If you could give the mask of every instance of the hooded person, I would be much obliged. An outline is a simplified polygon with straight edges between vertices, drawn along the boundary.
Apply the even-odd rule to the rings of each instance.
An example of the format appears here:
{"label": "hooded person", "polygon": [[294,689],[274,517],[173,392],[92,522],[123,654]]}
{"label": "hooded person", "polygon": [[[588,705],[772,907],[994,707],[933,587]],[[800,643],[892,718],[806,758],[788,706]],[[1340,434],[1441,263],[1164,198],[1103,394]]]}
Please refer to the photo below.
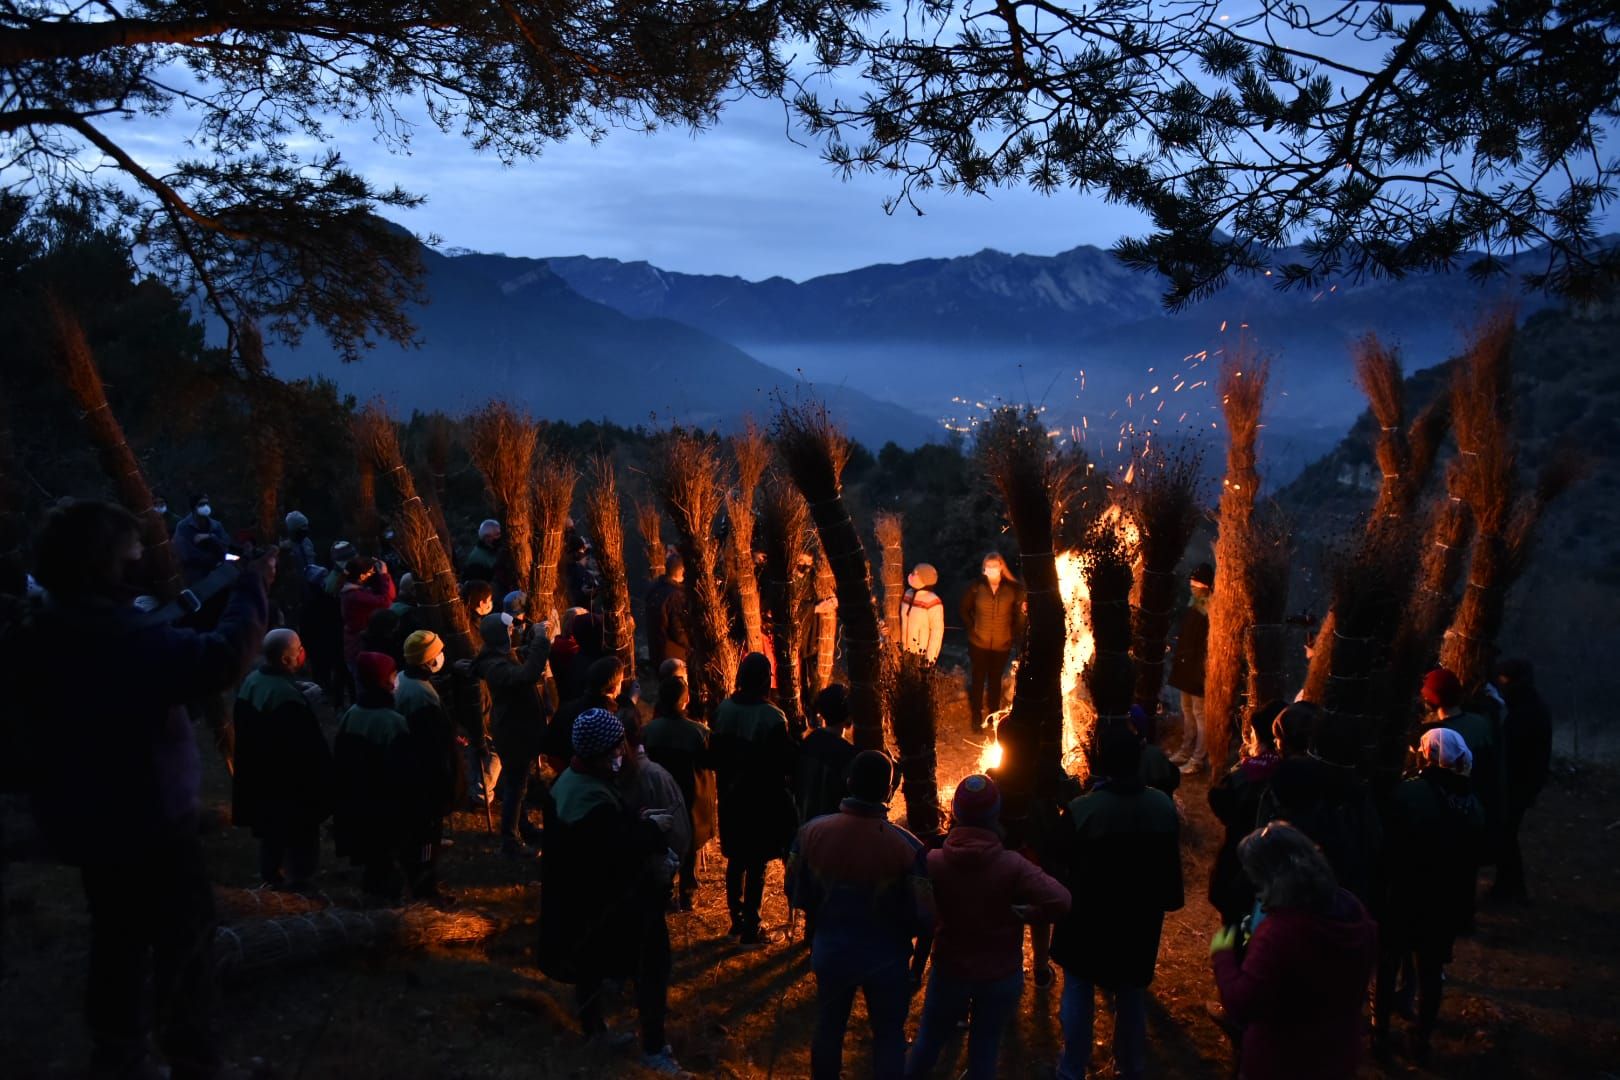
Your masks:
{"label": "hooded person", "polygon": [[306,657],[297,633],[284,628],[271,631],[265,638],[261,663],[241,682],[235,707],[236,745],[232,809],[233,825],[248,828],[259,843],[259,879],[268,887],[304,891],[310,887],[318,865],[321,824],[333,813],[333,765],[331,752],[309,696],[296,679]]}
{"label": "hooded person", "polygon": [[1552,720],[1548,706],[1536,688],[1533,668],[1529,660],[1510,658],[1499,662],[1494,680],[1506,707],[1504,726],[1504,758],[1512,764],[1508,777],[1507,799],[1500,837],[1496,875],[1492,888],[1493,898],[1524,902],[1529,898],[1518,834],[1525,814],[1534,804],[1549,775],[1552,749]]}
{"label": "hooded person", "polygon": [[456,740],[455,726],[435,683],[435,676],[444,671],[446,656],[444,641],[430,630],[418,630],[405,640],[403,651],[405,662],[395,689],[395,709],[405,718],[409,732],[413,780],[411,786],[416,809],[409,824],[410,839],[421,847],[420,879],[412,884],[414,896],[439,897],[434,871],[445,819],[466,798],[461,776],[461,755]]}
{"label": "hooded person", "polygon": [[678,905],[681,911],[692,911],[697,884],[696,854],[715,835],[715,780],[710,760],[708,727],[687,715],[688,691],[684,676],[672,675],[661,679],[652,719],[641,732],[646,755],[669,773],[679,788],[688,817],[691,842],[680,863]]}
{"label": "hooded person", "polygon": [[796,749],[783,712],[768,700],[771,676],[770,661],[762,653],[749,653],[738,666],[735,692],[719,705],[709,744],[718,786],[720,842],[726,865],[727,898],[732,932],[745,945],[763,944],[759,915],[767,863],[785,856],[799,823],[791,790]]}
{"label": "hooded person", "polygon": [[670,553],[666,558],[665,572],[649,590],[645,600],[646,629],[650,659],[655,666],[669,659],[686,660],[690,649],[690,640],[687,625],[687,609],[684,562],[678,553]]}
{"label": "hooded person", "polygon": [[963,596],[960,612],[968,636],[970,668],[968,695],[972,729],[975,733],[982,729],[986,715],[1000,711],[1003,678],[1010,654],[1022,644],[1025,622],[1025,596],[1023,586],[1012,576],[1002,555],[993,551],[985,555],[981,563],[981,573]]}
{"label": "hooded person", "polygon": [[1065,916],[1071,905],[1070,891],[1027,859],[1005,848],[999,824],[1001,796],[992,778],[974,774],[959,783],[952,798],[952,826],[941,848],[927,853],[927,874],[936,913],[931,966],[919,1031],[907,1061],[906,1077],[919,1078],[931,1076],[940,1054],[960,1022],[969,1017],[967,1080],[995,1080],[1002,1034],[1016,1011],[1023,987],[1022,946],[1025,924],[1053,922]]}
{"label": "hooded person", "polygon": [[907,587],[902,597],[900,610],[901,644],[906,651],[924,657],[930,664],[937,661],[942,644],[945,625],[944,604],[942,599],[933,589],[938,583],[938,571],[929,563],[918,563],[907,577]]}
{"label": "hooded person", "polygon": [[525,833],[533,837],[524,807],[532,769],[539,758],[546,734],[548,710],[542,689],[551,643],[543,637],[537,638],[521,663],[514,653],[511,637],[512,617],[503,612],[490,612],[479,625],[483,648],[472,664],[473,673],[485,684],[490,698],[491,728],[495,750],[503,763],[495,791],[501,805],[501,830],[503,854],[515,858],[530,858],[535,853],[525,846]]}
{"label": "hooded person", "polygon": [[1485,813],[1470,784],[1473,755],[1460,733],[1444,727],[1432,727],[1422,733],[1417,753],[1421,768],[1417,775],[1397,785],[1388,802],[1385,856],[1387,887],[1379,921],[1379,959],[1374,1016],[1375,1046],[1387,1053],[1396,976],[1409,960],[1415,968],[1417,987],[1417,1024],[1413,1034],[1413,1054],[1424,1061],[1438,1018],[1445,965],[1450,962],[1456,938],[1470,930],[1474,917],[1476,876],[1484,841]]}
{"label": "hooded person", "polygon": [[1226,925],[1235,925],[1251,913],[1254,901],[1253,887],[1243,870],[1237,854],[1239,842],[1256,827],[1263,795],[1282,761],[1276,745],[1275,725],[1286,707],[1280,702],[1271,702],[1255,711],[1244,727],[1240,761],[1209,789],[1207,798],[1211,809],[1224,828],[1224,838],[1210,871],[1208,898]]}
{"label": "hooded person", "polygon": [[860,750],[847,739],[850,723],[847,688],[834,682],[823,688],[814,699],[811,710],[823,723],[809,729],[800,740],[796,767],[794,793],[800,824],[826,814],[836,813],[847,792],[847,770]]}
{"label": "hooded person", "polygon": [[1362,1045],[1366,987],[1375,965],[1378,929],[1357,897],[1336,883],[1331,867],[1308,836],[1285,823],[1275,822],[1247,836],[1239,845],[1239,857],[1259,896],[1260,913],[1249,923],[1246,944],[1243,927],[1227,926],[1216,932],[1209,950],[1220,1000],[1228,1019],[1241,1028],[1241,1068],[1245,1080],[1294,1080],[1301,1077],[1346,1080],[1356,1077]]}
{"label": "hooded person", "polygon": [[[575,986],[576,1014],[585,1037],[598,1041],[606,1036],[602,989],[604,979],[638,977],[645,983],[650,973],[641,968],[642,926],[648,901],[647,859],[668,851],[667,833],[658,819],[631,810],[616,782],[626,754],[623,724],[611,710],[591,708],[576,717],[571,734],[572,760],[552,785],[553,809],[547,823],[546,852],[542,861],[538,965],[547,976]],[[642,1010],[643,1040],[651,1058],[668,1056],[662,1041],[662,1015],[654,1008]],[[638,1000],[656,988],[638,984]],[[657,1037],[659,1047],[646,1046]]]}
{"label": "hooded person", "polygon": [[1112,991],[1115,1010],[1114,1058],[1119,1077],[1140,1078],[1146,1066],[1146,996],[1154,974],[1165,914],[1184,906],[1179,816],[1172,798],[1144,784],[1140,777],[1141,740],[1128,726],[1117,722],[1098,731],[1095,769],[1104,779],[1069,804],[1062,862],[1073,901],[1069,914],[1057,924],[1050,955],[1062,968],[1064,982],[1059,1010],[1065,1045],[1056,1074],[1062,1080],[1082,1080],[1089,1065],[1093,1042],[1096,988]]}
{"label": "hooded person", "polygon": [[789,904],[805,913],[812,968],[816,978],[817,1018],[811,1049],[810,1075],[815,1080],[837,1080],[842,1071],[843,1045],[854,995],[861,991],[872,1031],[872,1074],[880,1078],[900,1077],[904,1069],[905,1029],[914,967],[926,953],[933,917],[923,845],[906,830],[889,822],[886,803],[892,790],[894,768],[885,754],[870,750],[861,752],[850,766],[846,798],[837,813],[815,818],[797,831],[784,877]]}
{"label": "hooded person", "polygon": [[339,720],[333,751],[337,795],[333,829],[337,852],[363,868],[363,889],[368,896],[390,903],[398,899],[404,882],[417,879],[421,854],[411,830],[414,774],[407,721],[396,709],[393,691],[395,666],[390,656],[365,651],[356,658],[357,702]]}
{"label": "hooded person", "polygon": [[195,584],[223,563],[230,546],[229,536],[223,524],[213,516],[212,500],[205,494],[196,494],[191,501],[191,512],[179,522],[174,531],[174,545],[187,585]]}
{"label": "hooded person", "polygon": [[1167,681],[1168,686],[1179,693],[1183,726],[1183,735],[1178,749],[1169,759],[1186,773],[1197,772],[1207,764],[1205,740],[1204,689],[1209,625],[1208,608],[1214,585],[1214,569],[1209,563],[1200,563],[1189,575],[1189,604],[1180,621]]}

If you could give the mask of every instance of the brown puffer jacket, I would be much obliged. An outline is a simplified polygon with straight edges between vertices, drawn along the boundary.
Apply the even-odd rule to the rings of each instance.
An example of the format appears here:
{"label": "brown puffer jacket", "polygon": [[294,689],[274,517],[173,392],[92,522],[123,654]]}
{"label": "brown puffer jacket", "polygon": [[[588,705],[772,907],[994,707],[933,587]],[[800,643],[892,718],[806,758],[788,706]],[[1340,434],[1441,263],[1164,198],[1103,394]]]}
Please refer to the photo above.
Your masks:
{"label": "brown puffer jacket", "polygon": [[1024,589],[1021,584],[1004,578],[998,588],[992,591],[987,581],[982,577],[971,585],[963,598],[960,613],[972,647],[995,652],[1007,652],[1021,644],[1024,626]]}

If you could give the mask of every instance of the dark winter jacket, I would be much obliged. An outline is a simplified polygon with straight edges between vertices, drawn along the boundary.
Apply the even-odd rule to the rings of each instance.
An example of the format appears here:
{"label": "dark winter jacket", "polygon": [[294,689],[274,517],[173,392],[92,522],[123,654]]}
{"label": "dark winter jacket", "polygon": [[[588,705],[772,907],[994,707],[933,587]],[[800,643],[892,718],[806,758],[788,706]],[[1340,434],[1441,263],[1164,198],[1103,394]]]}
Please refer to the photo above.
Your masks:
{"label": "dark winter jacket", "polygon": [[545,856],[541,864],[541,892],[539,968],[552,978],[571,983],[598,976],[627,976],[636,972],[639,939],[635,929],[645,905],[645,859],[666,849],[665,837],[655,824],[632,813],[618,791],[604,779],[569,769],[560,775],[550,791],[555,806],[546,823]]}
{"label": "dark winter jacket", "polygon": [[1376,912],[1381,885],[1379,872],[1384,832],[1374,797],[1353,768],[1335,765],[1312,756],[1287,757],[1278,765],[1262,798],[1257,824],[1278,820],[1288,821],[1316,842],[1334,869],[1336,880]]}
{"label": "dark winter jacket", "polygon": [[1504,756],[1511,764],[1507,781],[1509,815],[1517,815],[1533,805],[1549,774],[1552,748],[1552,721],[1548,707],[1531,682],[1526,668],[1526,674],[1503,690],[1507,711],[1504,727]]}
{"label": "dark winter jacket", "polygon": [[200,805],[201,759],[186,704],[232,688],[248,668],[265,634],[268,601],[258,576],[243,573],[229,593],[221,616],[211,632],[181,629],[110,601],[59,603],[47,598],[34,615],[32,630],[22,638],[17,661],[24,676],[12,684],[40,741],[31,757],[35,809],[42,831],[61,857],[72,861],[126,858],[142,844],[177,829],[195,829]]}
{"label": "dark winter jacket", "polygon": [[1389,945],[1406,949],[1436,949],[1448,960],[1454,939],[1474,925],[1476,875],[1483,855],[1485,815],[1468,777],[1435,766],[1397,785],[1389,800],[1386,836],[1387,898],[1379,921]]}
{"label": "dark winter jacket", "polygon": [[1108,989],[1147,987],[1153,978],[1165,912],[1181,909],[1184,900],[1179,841],[1179,819],[1172,799],[1134,779],[1127,781],[1107,781],[1068,806],[1069,833],[1061,871],[1074,900],[1068,916],[1057,924],[1051,952],[1053,959],[1080,978]]}
{"label": "dark winter jacket", "polygon": [[1237,852],[1239,842],[1260,824],[1258,820],[1262,798],[1282,759],[1275,751],[1267,751],[1259,755],[1242,760],[1208,790],[1208,803],[1225,830],[1223,840],[1211,869],[1208,892],[1209,901],[1228,925],[1237,923],[1251,912],[1255,897],[1254,887],[1241,866]]}
{"label": "dark winter jacket", "polygon": [[515,660],[509,647],[488,644],[474,661],[473,670],[488,688],[491,705],[491,730],[497,754],[515,764],[538,757],[545,739],[547,711],[540,684],[544,678],[550,643],[542,639],[531,647],[528,657],[521,663]]}
{"label": "dark winter jacket", "polygon": [[1204,694],[1208,631],[1209,625],[1207,612],[1194,603],[1183,613],[1177,636],[1167,682],[1172,689],[1201,698]]}
{"label": "dark winter jacket", "polygon": [[518,588],[516,572],[509,550],[504,544],[498,543],[493,547],[480,540],[467,554],[462,564],[461,577],[464,582],[476,580],[490,582],[497,602],[508,593]]}
{"label": "dark winter jacket", "polygon": [[1378,928],[1359,901],[1343,888],[1325,915],[1295,908],[1267,912],[1240,957],[1232,949],[1216,953],[1212,961],[1221,1002],[1230,1021],[1242,1029],[1242,1074],[1245,1080],[1349,1080],[1356,1076],[1362,1045],[1362,1011],[1376,960]]}
{"label": "dark winter jacket", "polygon": [[927,884],[926,852],[922,844],[906,830],[889,822],[885,806],[846,798],[838,813],[820,817],[802,826],[793,842],[784,879],[790,905],[806,913],[813,969],[855,958],[875,968],[886,962],[910,960],[916,937],[929,934],[935,917]]}
{"label": "dark winter jacket", "polygon": [[563,768],[573,757],[572,741],[572,728],[579,715],[588,709],[597,708],[617,714],[619,705],[614,699],[603,694],[576,697],[565,701],[548,723],[540,752]]}
{"label": "dark winter jacket", "polygon": [[960,613],[972,647],[993,652],[1007,652],[1018,648],[1023,641],[1025,616],[1023,609],[1026,592],[1020,583],[1004,578],[994,591],[982,576],[968,588],[961,602]]}
{"label": "dark winter jacket", "polygon": [[234,710],[235,744],[233,783],[233,824],[250,829],[257,838],[282,839],[325,821],[332,813],[333,769],[331,752],[309,700],[289,674],[262,666],[249,674],[239,690]]}
{"label": "dark winter jacket", "polygon": [[796,747],[788,731],[785,714],[766,700],[746,700],[739,694],[721,703],[711,735],[710,748],[718,785],[720,838],[724,856],[745,861],[779,859],[788,851],[799,822],[791,791]]}
{"label": "dark winter jacket", "polygon": [[800,822],[807,822],[818,816],[837,812],[847,790],[846,777],[848,768],[860,750],[834,730],[823,727],[808,731],[800,742],[795,779],[795,798]]}
{"label": "dark winter jacket", "polygon": [[1160,747],[1153,743],[1145,743],[1142,748],[1138,777],[1143,783],[1168,795],[1173,795],[1178,788],[1181,778],[1180,769],[1173,765]]}
{"label": "dark winter jacket", "polygon": [[643,730],[642,737],[648,758],[669,772],[680,790],[692,824],[694,851],[702,846],[715,836],[716,786],[709,751],[710,732],[707,726],[683,716],[654,716]]}
{"label": "dark winter jacket", "polygon": [[215,518],[199,518],[194,514],[189,514],[176,525],[173,538],[175,550],[188,585],[199,581],[224,562],[229,546],[229,538],[224,526]]}
{"label": "dark winter jacket", "polygon": [[392,695],[363,692],[359,701],[340,718],[333,749],[336,789],[333,836],[337,853],[362,866],[382,853],[396,852],[413,835],[415,820],[412,783],[415,778],[411,760],[408,724],[394,708]]}
{"label": "dark winter jacket", "polygon": [[1468,747],[1473,759],[1471,774],[1474,791],[1485,811],[1487,829],[1494,833],[1505,815],[1509,793],[1509,762],[1504,758],[1502,726],[1493,708],[1490,716],[1468,711],[1459,712],[1438,721],[1438,726],[1449,728],[1461,736]]}
{"label": "dark winter jacket", "polygon": [[437,826],[439,820],[456,808],[465,796],[462,779],[462,756],[456,743],[455,726],[427,669],[422,667],[407,667],[401,674],[395,691],[395,710],[405,718],[409,732],[414,781],[412,786],[426,812],[426,824]]}
{"label": "dark winter jacket", "polygon": [[645,616],[650,662],[655,667],[670,658],[686,660],[690,646],[687,628],[687,610],[684,583],[676,582],[668,574],[661,576],[648,592],[645,602]]}
{"label": "dark winter jacket", "polygon": [[942,973],[965,980],[995,980],[1014,975],[1020,970],[1025,923],[1013,914],[1013,905],[1026,905],[1035,909],[1034,922],[1051,923],[1065,916],[1071,905],[1070,892],[1028,859],[1006,849],[998,832],[983,828],[956,826],[949,832],[941,848],[927,853],[927,870],[937,914],[932,961]]}

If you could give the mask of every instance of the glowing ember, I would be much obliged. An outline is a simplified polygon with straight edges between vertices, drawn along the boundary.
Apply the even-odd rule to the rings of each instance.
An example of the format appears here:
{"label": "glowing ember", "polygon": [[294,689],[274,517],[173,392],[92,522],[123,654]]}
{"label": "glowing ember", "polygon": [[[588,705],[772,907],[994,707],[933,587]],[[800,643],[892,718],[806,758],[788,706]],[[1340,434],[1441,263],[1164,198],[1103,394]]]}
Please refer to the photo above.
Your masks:
{"label": "glowing ember", "polygon": [[981,773],[999,768],[1002,763],[1003,754],[1001,745],[996,741],[990,741],[985,744],[979,759],[978,768]]}

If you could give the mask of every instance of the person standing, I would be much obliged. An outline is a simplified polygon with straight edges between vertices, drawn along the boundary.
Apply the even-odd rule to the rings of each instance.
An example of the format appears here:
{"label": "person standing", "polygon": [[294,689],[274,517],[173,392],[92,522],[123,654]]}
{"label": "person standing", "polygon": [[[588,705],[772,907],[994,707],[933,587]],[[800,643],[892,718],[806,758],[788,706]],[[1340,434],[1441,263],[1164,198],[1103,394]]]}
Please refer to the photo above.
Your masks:
{"label": "person standing", "polygon": [[286,515],[284,520],[286,536],[279,543],[278,573],[275,589],[275,599],[281,609],[285,625],[301,631],[304,601],[313,576],[321,573],[308,519],[302,512],[294,510]]}
{"label": "person standing", "polygon": [[943,1047],[961,1021],[969,1019],[967,1080],[995,1080],[1001,1036],[1015,1012],[1023,988],[1022,945],[1025,924],[1054,922],[1065,915],[1072,904],[1069,891],[1027,859],[1004,848],[999,822],[1001,797],[991,777],[974,774],[957,786],[952,803],[952,827],[940,849],[927,854],[927,873],[937,914],[930,973],[919,1032],[907,1062],[907,1078],[930,1077]]}
{"label": "person standing", "polygon": [[[364,636],[375,613],[390,608],[396,597],[395,584],[381,560],[357,555],[344,566],[344,581],[338,594],[343,631],[344,659],[352,671],[357,658],[364,646]],[[376,643],[385,649],[387,641]],[[381,647],[371,651],[382,651]]]}
{"label": "person standing", "polygon": [[847,688],[834,682],[821,690],[814,701],[813,712],[822,722],[806,732],[800,741],[796,769],[795,798],[800,824],[820,816],[837,812],[847,792],[848,769],[859,751],[847,738],[850,723]]}
{"label": "person standing", "polygon": [[1135,1080],[1146,1073],[1146,989],[1153,979],[1165,913],[1180,909],[1184,902],[1178,813],[1170,797],[1142,782],[1140,775],[1141,740],[1124,724],[1115,724],[1099,734],[1095,765],[1103,778],[1089,792],[1070,803],[1063,861],[1073,902],[1068,914],[1057,926],[1050,952],[1062,969],[1064,981],[1060,1005],[1064,1045],[1057,1071],[1058,1080],[1082,1080],[1089,1066],[1093,1044],[1095,993],[1099,987],[1113,995],[1115,1017],[1114,1054],[1116,1074],[1124,1080]]}
{"label": "person standing", "polygon": [[417,630],[405,640],[403,651],[405,662],[395,689],[395,709],[407,720],[413,795],[418,811],[407,824],[408,841],[419,848],[418,877],[411,884],[413,896],[442,901],[435,870],[446,818],[463,799],[460,755],[455,736],[455,727],[433,680],[443,670],[446,659],[445,644],[433,631]]}
{"label": "person standing", "polygon": [[500,803],[500,826],[503,856],[519,859],[533,858],[535,852],[524,845],[528,837],[537,837],[528,824],[525,803],[531,772],[540,755],[547,730],[547,712],[540,685],[544,678],[550,643],[543,635],[534,641],[525,660],[519,662],[513,651],[510,636],[512,618],[503,612],[491,612],[479,623],[483,648],[471,668],[487,687],[491,704],[491,728],[495,750],[502,764],[495,791]]}
{"label": "person standing", "polygon": [[1457,732],[1467,744],[1472,760],[1470,775],[1474,793],[1484,808],[1486,839],[1482,863],[1493,864],[1507,810],[1510,766],[1503,752],[1505,742],[1498,703],[1493,700],[1485,702],[1489,716],[1464,707],[1466,691],[1455,674],[1442,666],[1428,673],[1421,688],[1422,701],[1426,708],[1420,734],[1434,727],[1443,727]]}
{"label": "person standing", "polygon": [[1549,777],[1552,747],[1552,722],[1549,710],[1536,687],[1533,668],[1529,660],[1509,658],[1499,662],[1495,680],[1506,706],[1504,755],[1512,764],[1507,786],[1507,804],[1502,828],[1496,875],[1491,892],[1492,898],[1523,902],[1529,900],[1519,835],[1524,816],[1534,803]]}
{"label": "person standing", "polygon": [[707,726],[687,716],[688,694],[686,680],[678,674],[661,678],[653,717],[642,733],[646,756],[669,773],[679,788],[687,815],[690,843],[680,862],[678,906],[681,911],[692,911],[697,887],[696,864],[697,852],[712,839],[714,831],[715,780],[710,764],[709,741],[711,736]]}
{"label": "person standing", "polygon": [[671,552],[666,555],[666,571],[649,590],[645,602],[649,656],[655,667],[670,659],[686,660],[690,647],[687,625],[684,563],[678,553]]}
{"label": "person standing", "polygon": [[1244,728],[1240,761],[1209,789],[1207,798],[1211,809],[1224,828],[1224,838],[1211,869],[1208,891],[1209,903],[1219,912],[1224,925],[1235,925],[1251,913],[1254,902],[1253,886],[1244,872],[1237,854],[1239,842],[1258,826],[1262,797],[1282,761],[1276,745],[1275,725],[1285,710],[1281,702],[1272,702],[1258,709]]}
{"label": "person standing", "polygon": [[1210,953],[1220,1000],[1228,1018],[1241,1029],[1241,1072],[1245,1080],[1349,1080],[1357,1074],[1362,1042],[1363,1009],[1377,949],[1377,928],[1356,896],[1336,884],[1332,870],[1308,836],[1280,821],[1249,834],[1239,845],[1239,858],[1256,890],[1261,910],[1249,924],[1247,944],[1242,943],[1243,927],[1225,926],[1213,936]]}
{"label": "person standing", "polygon": [[[200,839],[201,759],[185,703],[232,688],[248,669],[267,629],[267,583],[275,575],[275,553],[244,563],[212,631],[179,628],[163,614],[147,616],[134,607],[144,555],[139,521],[121,506],[93,500],[74,500],[52,508],[36,536],[34,577],[44,591],[16,655],[3,657],[21,700],[12,704],[44,743],[29,748],[33,808],[42,833],[58,857],[78,866],[91,920],[87,1006],[93,1072],[120,1076],[156,1072],[147,1047],[148,1016],[157,1018],[160,1043],[176,1079],[195,1080],[216,1074],[219,1058],[212,1027],[214,899]],[[96,647],[94,678],[86,678],[86,642]],[[71,733],[72,753],[65,753],[58,733]],[[142,1000],[150,983],[153,1001],[148,1011]]]}
{"label": "person standing", "polygon": [[319,860],[321,824],[332,814],[333,766],[330,748],[306,693],[294,679],[306,660],[298,634],[286,628],[271,631],[265,638],[262,663],[244,679],[238,693],[234,716],[237,732],[232,811],[235,826],[249,828],[259,843],[259,873],[263,885],[300,892],[310,888]]}
{"label": "person standing", "polygon": [[749,653],[739,665],[735,692],[720,704],[709,742],[719,795],[719,828],[722,852],[726,860],[727,901],[731,917],[731,933],[747,946],[763,944],[760,916],[766,865],[785,856],[798,824],[791,788],[795,750],[784,713],[767,699],[771,675],[770,661],[761,653]]}
{"label": "person standing", "polygon": [[892,765],[884,753],[862,751],[851,766],[847,796],[837,813],[816,818],[799,829],[788,862],[785,883],[790,906],[804,911],[817,997],[817,1021],[811,1049],[811,1080],[836,1080],[842,1073],[843,1043],[856,991],[862,993],[872,1031],[872,1073],[879,1080],[896,1080],[904,1074],[905,1024],[911,990],[911,966],[934,921],[923,845],[909,832],[889,822],[886,803],[892,786]]}
{"label": "person standing", "polygon": [[907,577],[907,587],[901,600],[901,645],[906,651],[924,657],[929,664],[937,662],[942,644],[945,625],[944,602],[938,594],[932,591],[938,580],[937,570],[930,563],[918,563]]}
{"label": "person standing", "polygon": [[1420,773],[1396,786],[1388,809],[1387,890],[1379,921],[1379,958],[1374,1011],[1374,1044],[1381,1056],[1387,1054],[1397,974],[1409,961],[1416,975],[1417,1023],[1412,1042],[1413,1055],[1421,1064],[1427,1061],[1430,1041],[1437,1024],[1446,963],[1450,962],[1456,938],[1469,930],[1474,918],[1476,877],[1484,840],[1484,809],[1473,793],[1469,777],[1472,757],[1460,734],[1445,728],[1431,728],[1422,735],[1418,751]]}
{"label": "person standing", "polygon": [[986,715],[1000,710],[1003,678],[1010,655],[1022,643],[1025,615],[1025,595],[1022,585],[1012,576],[1001,553],[989,552],[982,560],[980,577],[969,587],[962,600],[960,612],[968,636],[970,667],[968,695],[972,730],[976,733],[983,729]]}
{"label": "person standing", "polygon": [[396,709],[393,691],[395,671],[393,660],[382,653],[362,652],[356,660],[357,701],[339,720],[333,748],[336,794],[333,832],[337,852],[363,868],[362,888],[369,898],[389,905],[398,901],[403,885],[419,879],[420,851],[410,829],[413,772],[411,768],[408,724]]}
{"label": "person standing", "polygon": [[191,501],[191,512],[176,525],[174,533],[174,545],[187,585],[196,584],[224,562],[229,548],[229,537],[222,523],[214,518],[211,500],[207,494],[196,494]]}
{"label": "person standing", "polygon": [[1169,759],[1189,775],[1207,766],[1205,735],[1204,690],[1209,623],[1208,606],[1213,593],[1214,569],[1209,563],[1200,563],[1189,575],[1190,602],[1181,619],[1167,682],[1170,688],[1179,692],[1183,726],[1181,745]]}
{"label": "person standing", "polygon": [[502,596],[519,587],[510,552],[502,543],[503,535],[500,522],[486,518],[479,526],[476,543],[463,560],[461,575],[463,582],[480,581],[488,583],[494,595]]}

